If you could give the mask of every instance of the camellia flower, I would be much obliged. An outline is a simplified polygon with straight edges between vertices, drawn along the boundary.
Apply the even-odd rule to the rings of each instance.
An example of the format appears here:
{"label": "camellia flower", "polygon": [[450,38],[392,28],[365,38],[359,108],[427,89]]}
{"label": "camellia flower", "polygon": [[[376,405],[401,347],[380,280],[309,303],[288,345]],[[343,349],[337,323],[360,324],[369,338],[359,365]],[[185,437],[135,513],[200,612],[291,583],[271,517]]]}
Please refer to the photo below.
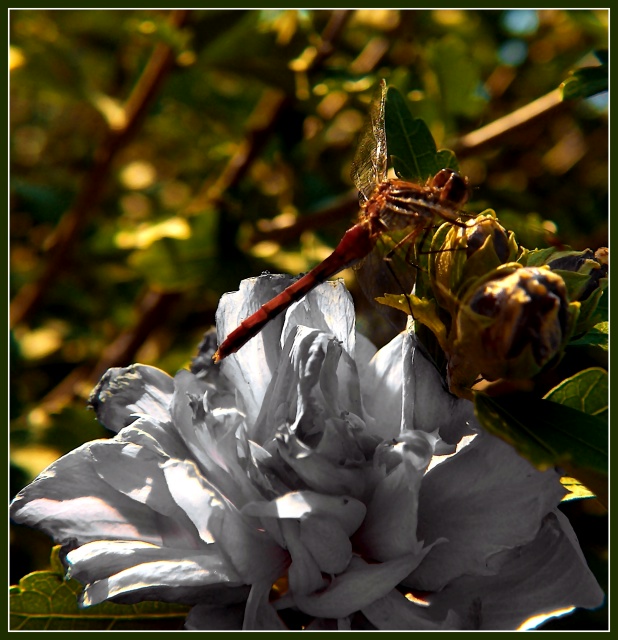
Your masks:
{"label": "camellia flower", "polygon": [[[355,331],[352,301],[341,283],[326,282],[233,355],[216,366],[209,360],[215,345],[206,340],[190,371],[182,370],[174,378],[143,364],[109,371],[92,394],[92,404],[100,421],[117,435],[86,444],[55,462],[13,500],[12,515],[17,522],[42,529],[61,545],[69,574],[84,584],[83,606],[108,600],[130,603],[148,599],[193,604],[186,622],[187,629],[412,629],[516,629],[532,616],[579,607],[597,608],[605,597],[584,560],[572,528],[557,507],[565,492],[555,471],[539,472],[501,441],[480,431],[472,414],[472,403],[449,395],[410,332],[400,335],[379,351]],[[243,282],[240,291],[223,297],[217,318],[219,340],[290,280],[280,276],[264,276]]]}

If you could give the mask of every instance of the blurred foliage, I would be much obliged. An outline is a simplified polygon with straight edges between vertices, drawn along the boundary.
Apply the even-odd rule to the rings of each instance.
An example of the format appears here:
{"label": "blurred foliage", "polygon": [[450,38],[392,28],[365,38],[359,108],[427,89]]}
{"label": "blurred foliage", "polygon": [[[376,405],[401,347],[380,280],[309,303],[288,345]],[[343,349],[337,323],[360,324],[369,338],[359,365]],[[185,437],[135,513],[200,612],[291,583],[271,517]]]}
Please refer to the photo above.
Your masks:
{"label": "blurred foliage", "polygon": [[[141,361],[173,373],[188,363],[204,331],[212,324],[219,296],[263,270],[302,272],[325,257],[354,219],[357,201],[348,171],[374,86],[382,76],[405,96],[414,117],[424,119],[439,148],[453,148],[473,187],[472,212],[491,207],[527,248],[566,244],[579,249],[607,246],[607,92],[603,92],[608,42],[608,10],[188,10],[34,10],[10,11],[10,233],[12,317],[11,347],[12,495],[54,459],[82,442],[107,435],[85,408],[85,398],[105,368]],[[606,520],[584,501],[570,506],[590,565],[606,573]],[[483,143],[469,144],[473,133],[553,92],[563,86],[568,99]],[[16,529],[12,582],[40,566],[40,541]],[[359,326],[380,344],[388,339],[370,306],[358,296]],[[579,613],[581,628],[603,628],[606,611]],[[588,367],[603,366],[583,345],[573,357],[589,359]]]}

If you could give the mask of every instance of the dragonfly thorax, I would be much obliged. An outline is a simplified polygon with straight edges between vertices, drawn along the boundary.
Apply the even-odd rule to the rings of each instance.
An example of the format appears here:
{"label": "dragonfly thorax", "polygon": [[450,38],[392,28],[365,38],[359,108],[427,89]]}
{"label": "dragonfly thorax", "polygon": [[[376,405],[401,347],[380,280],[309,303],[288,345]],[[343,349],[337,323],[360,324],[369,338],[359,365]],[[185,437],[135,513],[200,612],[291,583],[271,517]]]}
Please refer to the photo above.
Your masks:
{"label": "dragonfly thorax", "polygon": [[423,185],[399,179],[386,180],[377,185],[373,192],[363,206],[363,218],[369,220],[374,232],[382,231],[425,228],[432,225],[436,217],[456,223],[461,207],[467,199],[468,188],[466,180],[450,169],[443,169]]}

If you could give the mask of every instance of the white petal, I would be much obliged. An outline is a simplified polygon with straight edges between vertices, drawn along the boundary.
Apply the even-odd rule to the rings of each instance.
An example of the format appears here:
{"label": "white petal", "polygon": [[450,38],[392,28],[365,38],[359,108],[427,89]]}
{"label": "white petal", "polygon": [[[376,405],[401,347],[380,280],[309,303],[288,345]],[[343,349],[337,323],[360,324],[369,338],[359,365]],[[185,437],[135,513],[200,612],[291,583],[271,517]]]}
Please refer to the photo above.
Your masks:
{"label": "white petal", "polygon": [[226,582],[233,581],[239,582],[239,578],[230,565],[225,562],[221,556],[216,545],[204,545],[199,549],[190,550],[186,549],[172,549],[137,541],[94,541],[69,552],[65,558],[69,566],[70,577],[74,578],[83,583],[98,581],[135,566],[150,562],[163,561],[172,562],[185,559],[192,559],[203,565],[208,561],[210,573],[226,576]]}
{"label": "white petal", "polygon": [[289,563],[289,556],[259,523],[250,518],[244,516],[232,505],[226,503],[222,509],[213,512],[209,521],[209,528],[222,551],[242,577],[245,583],[252,584],[265,581],[273,583],[283,574]]}
{"label": "white petal", "polygon": [[394,438],[402,431],[402,398],[403,376],[402,360],[403,334],[399,334],[389,343],[377,352],[367,366],[362,371],[361,383],[365,408],[375,420],[376,435],[385,440]]}
{"label": "white petal", "polygon": [[[225,571],[221,571],[220,565],[213,567],[212,558],[205,555],[190,558],[185,555],[146,562],[128,568],[107,578],[87,585],[82,595],[83,606],[90,606],[108,599],[131,594],[139,599],[157,599],[182,602],[193,602],[199,599],[201,587],[210,587],[223,583],[233,585],[237,584],[235,573],[230,576],[227,566]],[[144,597],[147,592],[148,597]]]}
{"label": "white petal", "polygon": [[160,543],[168,524],[164,517],[146,506],[116,491],[96,473],[90,453],[90,446],[98,442],[104,444],[111,441],[97,441],[84,445],[59,459],[42,472],[37,479],[18,494],[11,505],[11,516],[16,522],[38,528],[44,531],[60,544],[76,542],[80,544],[99,539],[129,539]]}
{"label": "white petal", "polygon": [[310,516],[323,516],[335,520],[341,526],[348,536],[355,532],[363,520],[366,512],[366,507],[362,502],[348,496],[335,496],[320,494],[310,491],[300,491],[287,494],[269,502],[261,501],[248,504],[242,510],[242,514],[259,517],[274,517],[284,519],[301,519]]}
{"label": "white petal", "polygon": [[426,434],[418,431],[405,433],[405,441],[391,447],[390,457],[398,459],[397,464],[378,483],[367,509],[367,515],[357,536],[357,542],[363,550],[365,556],[382,561],[390,560],[408,554],[421,554],[423,544],[417,540],[416,534],[420,484],[433,452],[433,440]]}
{"label": "white petal", "polygon": [[[259,334],[253,338],[237,352],[221,361],[221,370],[242,396],[247,417],[251,425],[256,419],[272,374],[278,365],[281,349],[279,344],[284,318],[281,314],[269,322]],[[286,276],[274,275],[266,275],[241,281],[239,291],[226,294],[221,298],[216,315],[217,333],[219,344],[248,317],[281,291],[294,280]]]}
{"label": "white petal", "polygon": [[355,315],[352,299],[342,280],[325,282],[309,293],[302,299],[291,306],[286,315],[281,337],[281,346],[283,346],[290,333],[298,326],[306,326],[332,335],[341,343],[343,349],[354,359],[356,338],[355,325]]}
{"label": "white petal", "polygon": [[289,592],[277,603],[279,608],[284,606],[287,600],[292,600],[291,605],[298,595],[303,595],[321,591],[326,583],[316,559],[312,555],[307,547],[300,539],[300,523],[293,520],[286,520],[281,523],[281,529],[284,536],[286,547],[290,555],[291,561],[288,571]]}
{"label": "white petal", "polygon": [[329,574],[337,574],[343,572],[348,565],[352,554],[352,546],[349,536],[335,519],[319,516],[311,516],[300,521],[300,540],[307,548],[315,560],[321,572]]}
{"label": "white petal", "polygon": [[249,630],[260,631],[287,630],[287,628],[278,615],[268,600],[271,587],[269,582],[253,584],[247,602],[243,624],[243,630]]}
{"label": "white petal", "polygon": [[435,365],[426,358],[415,335],[405,332],[403,340],[403,373],[402,378],[404,382],[403,399],[405,410],[402,426],[407,429],[415,429],[431,432],[438,430],[442,439],[454,445],[464,436],[472,432],[470,425],[474,415],[473,403],[467,400],[460,399],[450,394]]}
{"label": "white petal", "polygon": [[176,504],[180,507],[196,528],[201,539],[208,544],[215,541],[209,529],[209,521],[214,510],[222,508],[222,498],[207,482],[200,474],[194,463],[187,461],[179,461],[171,460],[163,466],[162,471],[165,476],[167,484]]}

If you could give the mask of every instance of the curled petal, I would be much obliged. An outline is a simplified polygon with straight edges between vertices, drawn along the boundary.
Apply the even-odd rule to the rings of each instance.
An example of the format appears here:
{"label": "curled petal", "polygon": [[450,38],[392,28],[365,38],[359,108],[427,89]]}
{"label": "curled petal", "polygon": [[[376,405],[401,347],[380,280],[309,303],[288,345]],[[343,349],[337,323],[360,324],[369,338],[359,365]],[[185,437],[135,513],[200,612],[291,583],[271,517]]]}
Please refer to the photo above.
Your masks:
{"label": "curled petal", "polygon": [[259,631],[264,630],[275,631],[287,630],[287,628],[274,609],[268,600],[271,586],[270,582],[264,582],[252,586],[247,602],[243,624],[243,630],[252,630]]}
{"label": "curled petal", "polygon": [[133,422],[138,415],[146,415],[151,419],[162,423],[170,421],[169,407],[173,390],[172,378],[166,373],[154,367],[136,364],[125,368],[112,368],[105,373],[91,394],[88,402],[95,411],[98,419],[106,428],[116,432]]}
{"label": "curled petal", "polygon": [[352,546],[349,536],[343,529],[336,520],[318,516],[311,516],[300,521],[300,540],[307,548],[315,560],[321,572],[331,574],[337,574],[343,572],[346,568],[352,555]]}
{"label": "curled petal", "polygon": [[156,545],[135,541],[96,541],[84,545],[68,553],[66,557],[70,576],[84,583],[90,583],[108,578],[135,566],[159,562],[167,562],[171,564],[190,558],[203,572],[200,584],[227,583],[240,583],[239,577],[230,565],[224,561],[216,545],[204,545],[199,549],[192,550],[164,548]]}
{"label": "curled petal", "polygon": [[351,296],[345,287],[342,280],[324,282],[313,291],[290,307],[286,314],[285,320],[281,335],[281,342],[282,346],[296,326],[307,326],[325,333],[332,334],[346,352],[354,359],[355,353],[356,336],[355,325],[355,314]]}
{"label": "curled petal", "polygon": [[174,554],[171,559],[165,558],[136,564],[107,578],[86,585],[81,597],[82,606],[91,606],[112,598],[122,598],[123,602],[147,600],[193,603],[199,601],[201,593],[210,593],[214,585],[219,585],[223,582],[230,582],[231,586],[237,586],[235,573],[230,581],[229,575],[212,568],[212,559],[204,554],[193,558],[185,554]]}
{"label": "curled petal", "polygon": [[406,554],[420,554],[423,545],[416,538],[419,488],[426,468],[431,458],[435,439],[421,431],[406,433],[401,442],[391,447],[390,457],[398,459],[395,466],[378,482],[368,507],[367,514],[361,529],[356,537],[357,542],[364,551],[367,557],[382,561],[390,560]]}
{"label": "curled petal", "polygon": [[270,502],[259,501],[248,504],[243,508],[242,513],[246,515],[261,517],[271,517],[285,519],[301,519],[311,516],[321,516],[336,520],[348,537],[359,527],[366,513],[366,507],[361,501],[345,496],[333,496],[320,494],[310,491],[299,491],[286,494]]}
{"label": "curled petal", "polygon": [[297,606],[306,613],[317,617],[334,618],[343,618],[365,607],[374,601],[387,595],[417,564],[418,558],[414,556],[404,556],[388,562],[375,564],[368,564],[358,557],[353,558],[350,567],[342,574],[334,578],[328,588],[322,592],[308,595],[296,594],[294,598]]}

